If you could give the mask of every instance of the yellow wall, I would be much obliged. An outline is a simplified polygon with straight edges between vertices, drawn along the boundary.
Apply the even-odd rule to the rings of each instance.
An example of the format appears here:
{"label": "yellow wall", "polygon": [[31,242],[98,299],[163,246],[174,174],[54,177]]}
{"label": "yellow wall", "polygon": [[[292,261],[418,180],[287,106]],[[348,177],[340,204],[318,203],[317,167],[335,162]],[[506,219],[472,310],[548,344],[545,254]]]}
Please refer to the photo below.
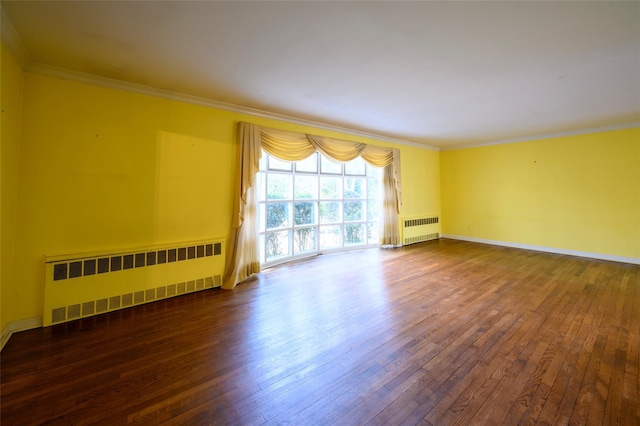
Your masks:
{"label": "yellow wall", "polygon": [[402,193],[402,198],[403,204],[400,217],[412,217],[435,214],[440,216],[440,152],[432,151],[419,148],[405,147],[401,147]]}
{"label": "yellow wall", "polygon": [[533,141],[441,152],[442,233],[466,237],[628,258],[640,258],[640,128],[569,136]]}
{"label": "yellow wall", "polygon": [[[28,73],[24,73],[24,112],[22,126],[18,215],[15,249],[16,293],[9,301],[14,305],[9,321],[41,316],[43,301],[43,256],[143,246],[209,238],[229,238],[236,155],[236,125],[238,121],[249,121],[260,125],[388,146],[393,144],[364,138],[170,100]],[[404,199],[403,216],[439,212],[439,152],[405,146],[396,146],[401,150]],[[432,169],[424,170],[427,163]]]}
{"label": "yellow wall", "polygon": [[18,199],[18,188],[20,147],[21,115],[22,106],[23,72],[2,43],[1,48],[1,74],[0,95],[2,112],[0,117],[1,137],[0,163],[1,175],[0,222],[0,301],[1,319],[0,330],[4,330],[8,323],[16,317],[12,313],[13,302],[18,298],[17,283],[14,273],[14,255],[13,244],[15,237],[16,216]]}

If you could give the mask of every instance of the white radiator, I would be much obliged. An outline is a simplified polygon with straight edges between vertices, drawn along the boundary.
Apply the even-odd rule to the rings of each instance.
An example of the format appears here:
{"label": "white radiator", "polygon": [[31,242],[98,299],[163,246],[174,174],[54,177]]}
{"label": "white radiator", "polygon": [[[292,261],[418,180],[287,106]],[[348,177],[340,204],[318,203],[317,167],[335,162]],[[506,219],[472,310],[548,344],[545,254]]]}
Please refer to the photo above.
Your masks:
{"label": "white radiator", "polygon": [[207,240],[146,247],[108,252],[100,252],[61,256],[45,257],[45,268],[43,325],[47,326],[192,292],[220,286],[225,263],[224,240]]}
{"label": "white radiator", "polygon": [[406,217],[402,219],[402,239],[403,245],[407,245],[427,241],[438,239],[440,236],[440,230],[439,217],[436,215],[420,215],[422,216]]}

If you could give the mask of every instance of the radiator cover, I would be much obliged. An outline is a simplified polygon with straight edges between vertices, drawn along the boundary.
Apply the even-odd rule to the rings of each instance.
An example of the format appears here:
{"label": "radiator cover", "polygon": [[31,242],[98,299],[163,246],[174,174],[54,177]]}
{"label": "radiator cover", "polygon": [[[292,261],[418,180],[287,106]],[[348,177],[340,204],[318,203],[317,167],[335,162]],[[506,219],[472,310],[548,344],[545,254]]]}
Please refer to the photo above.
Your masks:
{"label": "radiator cover", "polygon": [[421,216],[407,217],[402,218],[402,241],[403,245],[407,245],[437,239],[440,237],[440,230],[439,217],[436,215],[419,215]]}
{"label": "radiator cover", "polygon": [[220,286],[225,263],[224,240],[205,240],[121,250],[45,257],[45,267],[43,325],[47,326],[184,294]]}

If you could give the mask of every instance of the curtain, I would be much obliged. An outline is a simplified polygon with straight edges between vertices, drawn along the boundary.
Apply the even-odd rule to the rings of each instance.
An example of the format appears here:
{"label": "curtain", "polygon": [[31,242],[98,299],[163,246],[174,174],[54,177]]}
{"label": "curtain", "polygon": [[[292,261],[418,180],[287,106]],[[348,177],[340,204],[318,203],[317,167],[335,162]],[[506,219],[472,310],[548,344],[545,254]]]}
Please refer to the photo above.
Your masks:
{"label": "curtain", "polygon": [[394,169],[393,164],[389,164],[384,168],[383,181],[383,213],[382,232],[381,245],[396,245],[400,244],[400,236],[398,228],[399,208],[400,207],[395,178],[394,177]]}
{"label": "curtain", "polygon": [[260,267],[255,220],[256,213],[255,190],[255,180],[261,157],[261,136],[259,126],[238,126],[238,144],[236,182],[234,197],[234,210],[232,218],[232,230],[229,247],[226,257],[225,271],[222,288],[232,288],[239,282],[243,281],[256,273],[260,272]]}
{"label": "curtain", "polygon": [[399,150],[306,134],[296,133],[261,127],[250,123],[240,122],[238,128],[237,183],[234,198],[234,208],[231,238],[227,255],[223,288],[232,288],[238,283],[259,272],[260,268],[255,220],[256,208],[254,183],[259,167],[262,149],[274,156],[287,161],[297,161],[305,159],[317,151],[335,160],[346,162],[361,156],[366,162],[374,166],[384,168],[384,180],[383,219],[381,243],[385,245],[400,245],[398,225],[398,216],[402,202],[401,193]]}

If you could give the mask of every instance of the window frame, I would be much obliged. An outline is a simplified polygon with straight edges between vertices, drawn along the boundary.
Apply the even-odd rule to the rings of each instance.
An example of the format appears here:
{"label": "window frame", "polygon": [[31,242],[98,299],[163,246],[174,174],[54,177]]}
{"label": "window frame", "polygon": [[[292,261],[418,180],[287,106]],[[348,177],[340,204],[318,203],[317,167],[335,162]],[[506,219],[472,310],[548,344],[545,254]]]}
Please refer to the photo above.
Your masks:
{"label": "window frame", "polygon": [[[382,205],[382,183],[383,169],[372,166],[360,158],[355,160],[364,164],[364,174],[347,173],[346,163],[336,162],[318,152],[312,153],[316,160],[315,172],[298,169],[296,162],[291,162],[290,171],[286,171],[282,164],[283,160],[274,157],[263,150],[258,174],[256,178],[257,190],[257,225],[260,264],[263,269],[293,260],[315,256],[320,254],[375,247],[379,247]],[[289,198],[269,199],[267,187],[270,176],[284,175],[291,176]],[[289,203],[288,223],[279,227],[267,228],[267,216],[268,204]],[[298,198],[296,191],[296,179],[298,177],[308,176],[316,177],[315,198]],[[314,223],[296,225],[296,203],[314,203],[313,213]],[[339,202],[340,220],[336,222],[321,222],[321,204],[330,202]],[[315,248],[307,251],[297,251],[296,242],[296,230],[313,229],[312,236]],[[321,187],[322,177],[331,178],[339,178],[340,198],[325,198]],[[269,256],[268,247],[270,235],[281,234],[287,232],[286,238],[281,237],[278,244],[287,244],[287,254],[280,256]],[[360,198],[345,198],[345,186],[348,179],[360,179]],[[339,228],[338,244],[320,247],[323,231]],[[360,227],[364,239],[364,243],[349,243],[345,241],[347,228]],[[361,211],[359,220],[346,220],[345,211],[345,203],[359,203]],[[322,171],[323,158],[340,166],[340,173]],[[370,208],[372,202],[377,204],[377,217],[371,219]],[[376,198],[372,197],[370,186],[374,180]],[[271,158],[275,158],[278,167],[271,167]],[[310,162],[306,159],[300,162]],[[371,242],[375,238],[375,243]]]}

